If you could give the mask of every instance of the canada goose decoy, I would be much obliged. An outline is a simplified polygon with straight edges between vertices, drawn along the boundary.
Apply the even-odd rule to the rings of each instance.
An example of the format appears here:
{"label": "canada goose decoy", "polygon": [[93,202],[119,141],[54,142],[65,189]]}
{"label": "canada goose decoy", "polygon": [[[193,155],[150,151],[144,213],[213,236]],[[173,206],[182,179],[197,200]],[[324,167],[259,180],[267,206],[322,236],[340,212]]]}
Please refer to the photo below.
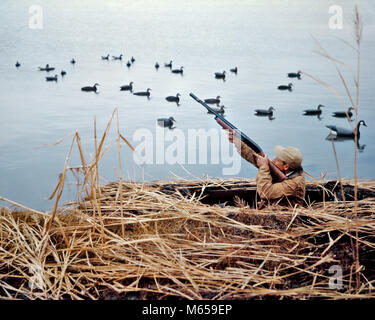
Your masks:
{"label": "canada goose decoy", "polygon": [[103,56],[101,57],[103,61],[104,60],[109,60],[109,56],[111,55],[107,54],[107,56]]}
{"label": "canada goose decoy", "polygon": [[16,67],[17,68],[18,68],[22,65],[17,61],[15,65]]}
{"label": "canada goose decoy", "polygon": [[343,111],[335,112],[334,111],[332,116],[335,117],[342,118],[346,118],[348,114],[349,118],[351,118],[353,115],[354,114],[350,111],[355,109],[353,107],[349,107],[351,108],[348,108],[347,113]]}
{"label": "canada goose decoy", "polygon": [[278,89],[281,90],[287,90],[292,91],[292,87],[293,85],[294,84],[290,83],[287,85],[282,85],[278,86]]}
{"label": "canada goose decoy", "polygon": [[76,62],[74,58],[71,60],[71,64],[75,64]]}
{"label": "canada goose decoy", "polygon": [[174,69],[170,72],[175,73],[181,73],[182,75],[183,71],[183,66],[181,66],[180,69]]}
{"label": "canada goose decoy", "polygon": [[156,62],[155,67],[157,69],[161,66],[157,63],[159,62]]}
{"label": "canada goose decoy", "polygon": [[46,81],[56,81],[56,83],[58,79],[58,75],[53,76],[55,77],[46,77]]}
{"label": "canada goose decoy", "polygon": [[132,94],[134,95],[141,96],[145,96],[149,97],[150,96],[150,92],[148,92],[152,89],[148,88],[146,92],[136,92]]}
{"label": "canada goose decoy", "polygon": [[172,61],[171,59],[169,63],[166,63],[164,64],[166,68],[167,67],[172,68]]}
{"label": "canada goose decoy", "polygon": [[[225,109],[224,111],[225,106],[223,105],[218,108],[211,108],[212,110],[218,113],[223,114],[225,113]],[[213,113],[209,111],[208,111],[207,113]]]}
{"label": "canada goose decoy", "polygon": [[66,71],[62,70],[61,72],[61,76],[64,77],[66,75]]}
{"label": "canada goose decoy", "polygon": [[130,82],[129,85],[124,85],[120,87],[120,91],[132,91],[133,89],[133,82]]}
{"label": "canada goose decoy", "polygon": [[301,71],[296,72],[298,73],[289,73],[287,74],[288,78],[298,78],[299,81],[301,78]]}
{"label": "canada goose decoy", "polygon": [[131,65],[130,61],[127,61],[127,67],[130,67]]}
{"label": "canada goose decoy", "polygon": [[134,63],[135,61],[135,59],[132,55],[131,59],[131,63]]}
{"label": "canada goose decoy", "polygon": [[237,67],[230,69],[231,72],[236,73],[237,73]]}
{"label": "canada goose decoy", "polygon": [[319,104],[317,108],[318,109],[308,109],[303,111],[304,113],[304,115],[320,115],[322,112],[321,107],[326,107],[323,105]]}
{"label": "canada goose decoy", "polygon": [[203,100],[208,104],[219,104],[220,102],[220,98],[222,97],[218,96],[215,98],[210,98]]}
{"label": "canada goose decoy", "polygon": [[119,54],[121,55],[117,57],[118,56],[112,56],[112,59],[115,60],[122,60],[122,58],[123,54]]}
{"label": "canada goose decoy", "polygon": [[177,92],[176,96],[167,96],[165,99],[170,102],[176,102],[178,103],[180,99],[179,96],[181,95],[178,93]]}
{"label": "canada goose decoy", "polygon": [[271,116],[273,115],[273,111],[275,111],[275,107],[274,109],[272,106],[267,109],[256,109],[254,110],[256,115],[271,115]]}
{"label": "canada goose decoy", "polygon": [[81,91],[90,92],[95,92],[96,94],[97,90],[97,86],[99,86],[99,84],[95,83],[94,86],[90,87],[92,86],[86,86],[81,88]]}
{"label": "canada goose decoy", "polygon": [[359,129],[361,124],[362,124],[367,127],[366,123],[362,120],[361,119],[358,123],[356,128],[355,128],[353,132],[351,129],[343,128],[332,125],[325,126],[328,128],[335,134],[339,137],[353,137],[354,139],[355,133],[356,132],[357,132],[357,136],[359,139],[360,133]]}
{"label": "canada goose decoy", "polygon": [[173,125],[174,121],[175,122],[177,121],[172,117],[168,117],[170,118],[161,118],[157,119],[158,125],[163,127],[167,127],[171,129]]}
{"label": "canada goose decoy", "polygon": [[225,79],[225,75],[226,73],[224,70],[222,73],[216,72],[215,74],[215,78],[221,79]]}

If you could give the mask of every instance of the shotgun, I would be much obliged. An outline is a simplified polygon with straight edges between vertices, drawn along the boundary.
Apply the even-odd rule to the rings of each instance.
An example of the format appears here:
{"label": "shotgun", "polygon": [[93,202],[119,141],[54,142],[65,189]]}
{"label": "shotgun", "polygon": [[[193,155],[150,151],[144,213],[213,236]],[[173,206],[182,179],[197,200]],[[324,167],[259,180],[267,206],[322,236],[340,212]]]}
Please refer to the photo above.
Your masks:
{"label": "shotgun", "polygon": [[[234,131],[236,136],[238,136],[242,142],[243,142],[248,146],[256,153],[262,156],[265,155],[261,147],[245,134],[239,130],[232,124],[221,115],[192,93],[190,93],[190,96],[199,103],[203,105],[209,112],[215,115],[215,119],[220,126],[225,130]],[[270,160],[269,161],[270,172],[272,176],[274,181],[281,182],[289,178]]]}

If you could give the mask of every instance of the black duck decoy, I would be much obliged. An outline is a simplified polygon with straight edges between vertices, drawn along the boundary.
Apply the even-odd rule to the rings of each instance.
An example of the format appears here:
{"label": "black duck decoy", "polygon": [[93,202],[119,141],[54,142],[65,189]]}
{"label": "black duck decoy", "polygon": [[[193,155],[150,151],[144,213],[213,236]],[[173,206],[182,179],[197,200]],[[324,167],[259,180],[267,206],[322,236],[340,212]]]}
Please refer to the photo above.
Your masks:
{"label": "black duck decoy", "polygon": [[157,63],[159,62],[156,62],[155,67],[157,69],[161,66]]}
{"label": "black duck decoy", "polygon": [[61,76],[64,77],[66,75],[66,71],[62,70],[61,72]]}
{"label": "black duck decoy", "polygon": [[130,67],[131,66],[131,62],[129,61],[127,61],[127,67]]}
{"label": "black duck decoy", "polygon": [[278,89],[281,90],[287,90],[292,91],[292,87],[293,85],[294,84],[290,83],[287,85],[282,85],[278,86]]}
{"label": "black duck decoy", "polygon": [[180,98],[180,94],[178,93],[177,92],[176,96],[167,96],[165,99],[170,102],[176,102],[178,103],[180,99],[179,96]]}
{"label": "black duck decoy", "polygon": [[320,115],[322,112],[321,107],[326,107],[323,105],[319,104],[317,108],[318,109],[308,109],[303,111],[304,113],[304,115]]}
{"label": "black duck decoy", "polygon": [[287,74],[288,78],[298,78],[299,81],[301,78],[301,71],[296,72],[298,73],[289,73]]}
{"label": "black duck decoy", "polygon": [[99,84],[95,83],[94,86],[90,87],[92,86],[86,86],[81,88],[81,91],[90,92],[95,92],[96,94],[97,90],[97,86],[99,86]]}
{"label": "black duck decoy", "polygon": [[180,69],[174,69],[170,71],[173,73],[178,73],[182,74],[183,72],[183,66],[181,66]]}
{"label": "black duck decoy", "polygon": [[55,70],[55,69],[54,67],[50,67],[49,64],[45,64],[47,65],[43,68],[44,67],[38,67],[39,69],[39,71],[45,71],[49,72]]}
{"label": "black duck decoy", "polygon": [[112,56],[112,59],[115,60],[122,60],[123,54],[120,54],[120,56]]}
{"label": "black duck decoy", "polygon": [[132,94],[134,95],[141,96],[145,96],[149,97],[150,95],[150,90],[152,89],[148,88],[146,92],[136,92]]}
{"label": "black duck decoy", "polygon": [[111,55],[107,54],[107,56],[103,56],[101,57],[103,61],[104,60],[109,60],[109,56]]}
{"label": "black duck decoy", "polygon": [[166,68],[167,67],[172,68],[172,61],[171,59],[169,63],[166,63],[164,64]]}
{"label": "black duck decoy", "polygon": [[237,67],[230,69],[231,72],[236,73],[237,73]]}
{"label": "black duck decoy", "polygon": [[256,109],[254,110],[256,115],[271,115],[271,116],[273,115],[273,111],[275,111],[275,107],[274,109],[272,106],[267,109]]}
{"label": "black duck decoy", "polygon": [[[221,106],[217,108],[213,107],[211,109],[216,112],[222,114],[226,113],[225,112],[225,107],[226,106],[222,105]],[[207,113],[213,113],[209,111],[208,111]]]}
{"label": "black duck decoy", "polygon": [[226,73],[224,70],[222,73],[216,72],[215,74],[215,78],[220,79],[225,79],[225,75]]}
{"label": "black duck decoy", "polygon": [[76,62],[74,58],[70,61],[71,64],[75,64]]}
{"label": "black duck decoy", "polygon": [[18,68],[21,66],[21,65],[18,60],[15,65],[17,69]]}
{"label": "black duck decoy", "polygon": [[171,129],[173,125],[176,120],[172,117],[168,117],[170,118],[161,118],[157,119],[158,125],[163,127],[167,127]]}
{"label": "black duck decoy", "polygon": [[133,82],[130,82],[129,85],[124,85],[120,87],[120,91],[132,91],[133,89]]}
{"label": "black duck decoy", "polygon": [[335,117],[342,118],[346,118],[347,116],[348,115],[350,119],[353,115],[354,114],[350,111],[355,109],[353,107],[349,107],[351,108],[348,108],[347,113],[343,111],[333,112],[332,116]]}
{"label": "black duck decoy", "polygon": [[222,97],[218,96],[215,98],[210,98],[203,100],[208,104],[219,104],[220,102],[220,98]]}
{"label": "black duck decoy", "polygon": [[356,131],[358,139],[360,137],[360,133],[359,128],[360,130],[360,125],[362,124],[367,127],[366,123],[362,120],[361,119],[358,123],[356,128],[354,128],[354,131],[350,129],[339,127],[332,125],[325,126],[328,128],[336,135],[339,137],[353,137],[354,139],[355,133]]}
{"label": "black duck decoy", "polygon": [[58,75],[53,76],[55,77],[46,77],[46,81],[56,81],[56,83],[58,79]]}
{"label": "black duck decoy", "polygon": [[134,63],[135,61],[135,59],[132,55],[131,59],[131,63]]}

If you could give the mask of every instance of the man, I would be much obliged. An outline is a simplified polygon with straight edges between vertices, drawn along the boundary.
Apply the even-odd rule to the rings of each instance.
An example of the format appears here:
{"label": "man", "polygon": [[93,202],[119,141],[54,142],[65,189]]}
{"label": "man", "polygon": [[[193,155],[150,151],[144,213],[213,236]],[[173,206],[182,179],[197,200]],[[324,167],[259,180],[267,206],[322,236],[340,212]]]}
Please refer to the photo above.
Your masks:
{"label": "man", "polygon": [[237,136],[233,134],[233,131],[229,131],[229,141],[235,144],[237,150],[242,157],[258,168],[258,172],[256,177],[257,191],[260,197],[261,201],[258,205],[258,208],[262,208],[268,204],[291,205],[289,206],[303,205],[305,196],[305,181],[304,172],[302,166],[302,155],[300,151],[293,147],[286,147],[276,146],[274,151],[277,157],[272,160],[272,161],[282,172],[288,176],[288,179],[281,182],[273,182],[269,167],[267,155],[263,157],[254,152],[254,151],[240,140]]}

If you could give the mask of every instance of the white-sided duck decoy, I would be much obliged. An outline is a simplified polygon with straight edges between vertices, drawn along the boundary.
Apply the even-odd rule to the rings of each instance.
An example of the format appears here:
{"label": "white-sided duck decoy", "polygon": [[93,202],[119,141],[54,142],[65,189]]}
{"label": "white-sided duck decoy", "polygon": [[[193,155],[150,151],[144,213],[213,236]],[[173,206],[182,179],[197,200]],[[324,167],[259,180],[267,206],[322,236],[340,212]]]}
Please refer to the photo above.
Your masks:
{"label": "white-sided duck decoy", "polygon": [[62,70],[61,72],[61,76],[64,77],[66,75],[66,71]]}
{"label": "white-sided duck decoy", "polygon": [[112,59],[115,60],[122,60],[123,54],[120,54],[120,56],[112,56]]}
{"label": "white-sided duck decoy", "polygon": [[288,78],[298,78],[299,81],[301,78],[301,71],[296,72],[298,73],[287,73]]}
{"label": "white-sided duck decoy", "polygon": [[205,103],[210,104],[219,104],[220,102],[220,98],[222,97],[218,96],[215,98],[209,98],[204,100]]}
{"label": "white-sided duck decoy", "polygon": [[215,74],[215,78],[221,79],[225,79],[225,75],[226,73],[224,70],[222,73],[216,72]]}
{"label": "white-sided duck decoy", "polygon": [[97,86],[99,86],[99,84],[95,83],[94,86],[86,86],[81,88],[81,91],[90,92],[97,92]]}
{"label": "white-sided duck decoy", "polygon": [[149,88],[148,87],[147,91],[143,92],[137,92],[133,93],[134,95],[141,96],[145,96],[149,97],[150,95],[150,93],[151,89]]}
{"label": "white-sided duck decoy", "polygon": [[236,73],[237,73],[238,69],[237,71],[237,67],[230,69],[231,72]]}
{"label": "white-sided duck decoy", "polygon": [[319,104],[317,108],[318,109],[308,109],[303,111],[304,113],[304,115],[320,115],[322,112],[321,108],[326,106]]}
{"label": "white-sided duck decoy", "polygon": [[172,117],[168,117],[170,118],[161,118],[157,119],[158,124],[159,126],[172,128],[174,122],[176,122],[176,120]]}
{"label": "white-sided duck decoy", "polygon": [[[216,112],[222,114],[226,113],[225,112],[225,107],[226,106],[222,105],[221,106],[217,108],[213,107],[211,109]],[[207,113],[213,113],[209,111],[208,111]]]}
{"label": "white-sided duck decoy", "polygon": [[176,96],[167,96],[165,99],[170,102],[179,102],[180,98],[179,99],[180,95],[181,94],[177,93]]}
{"label": "white-sided duck decoy", "polygon": [[18,60],[15,65],[17,69],[18,68],[21,66],[21,65]]}
{"label": "white-sided duck decoy", "polygon": [[183,66],[181,66],[180,69],[174,69],[170,71],[173,73],[181,73],[182,75],[183,71]]}
{"label": "white-sided duck decoy", "polygon": [[172,61],[171,59],[169,63],[166,63],[164,64],[166,68],[167,67],[172,68]]}
{"label": "white-sided duck decoy", "polygon": [[46,77],[46,81],[56,81],[56,83],[58,79],[58,75],[53,76],[55,77]]}
{"label": "white-sided duck decoy", "polygon": [[160,66],[157,61],[155,64],[155,68],[158,69]]}
{"label": "white-sided duck decoy", "polygon": [[346,118],[348,114],[349,118],[351,118],[353,115],[354,114],[350,111],[355,109],[353,107],[349,107],[347,111],[347,112],[342,111],[334,112],[333,112],[332,116],[335,117],[342,118]]}
{"label": "white-sided duck decoy", "polygon": [[131,59],[131,63],[134,63],[135,61],[135,59],[132,55]]}
{"label": "white-sided duck decoy", "polygon": [[254,110],[256,115],[271,115],[271,116],[273,115],[273,111],[277,110],[271,106],[267,109],[256,109]]}
{"label": "white-sided duck decoy", "polygon": [[130,82],[129,85],[124,85],[120,87],[120,91],[132,91],[133,89],[133,82]]}
{"label": "white-sided duck decoy", "polygon": [[129,67],[131,66],[131,62],[129,61],[127,61],[127,65],[126,63],[127,67]]}
{"label": "white-sided duck decoy", "polygon": [[287,85],[282,85],[278,86],[278,89],[281,90],[287,90],[292,91],[292,87],[293,85],[294,84],[290,83]]}
{"label": "white-sided duck decoy", "polygon": [[104,60],[109,60],[109,56],[111,55],[107,54],[107,56],[103,56],[101,57],[103,61]]}
{"label": "white-sided duck decoy", "polygon": [[335,135],[343,137],[353,137],[355,136],[355,132],[357,132],[357,136],[359,139],[360,133],[359,128],[360,130],[360,125],[362,124],[367,127],[366,123],[362,120],[360,120],[357,125],[357,126],[354,130],[354,131],[350,129],[339,127],[333,125],[329,125],[325,127],[329,128]]}
{"label": "white-sided duck decoy", "polygon": [[74,58],[70,61],[71,64],[75,64],[76,62]]}

